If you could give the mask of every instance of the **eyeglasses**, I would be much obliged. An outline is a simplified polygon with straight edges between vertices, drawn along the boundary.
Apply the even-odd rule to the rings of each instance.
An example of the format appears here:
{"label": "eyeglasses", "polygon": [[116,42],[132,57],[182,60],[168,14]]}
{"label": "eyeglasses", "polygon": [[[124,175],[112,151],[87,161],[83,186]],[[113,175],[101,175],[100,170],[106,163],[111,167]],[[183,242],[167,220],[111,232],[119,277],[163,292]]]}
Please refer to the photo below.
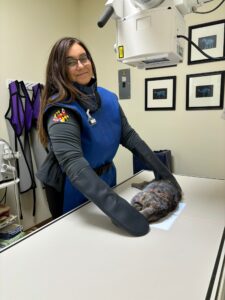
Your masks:
{"label": "eyeglasses", "polygon": [[88,61],[89,63],[89,59],[87,55],[88,54],[83,54],[77,59],[78,58],[68,57],[66,59],[66,63],[68,67],[77,67],[79,62],[83,65],[87,63]]}

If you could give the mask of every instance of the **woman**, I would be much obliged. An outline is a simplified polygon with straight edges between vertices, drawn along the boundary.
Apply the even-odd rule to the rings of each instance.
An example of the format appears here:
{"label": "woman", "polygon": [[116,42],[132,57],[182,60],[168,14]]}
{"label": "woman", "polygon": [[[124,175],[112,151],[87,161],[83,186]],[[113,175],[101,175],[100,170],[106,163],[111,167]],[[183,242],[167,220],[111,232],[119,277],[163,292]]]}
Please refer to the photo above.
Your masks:
{"label": "woman", "polygon": [[89,200],[93,201],[101,210],[111,218],[114,223],[134,236],[140,236],[146,234],[149,230],[148,221],[126,201],[120,197],[110,188],[116,184],[116,171],[113,160],[120,143],[125,147],[144,160],[144,162],[163,178],[168,178],[179,190],[180,188],[174,177],[130,126],[118,102],[117,96],[104,88],[97,87],[97,78],[95,65],[88,49],[81,41],[75,38],[65,37],[56,42],[51,51],[48,62],[46,76],[46,81],[43,95],[39,120],[39,134],[42,144],[49,147],[49,155],[36,176],[46,185],[46,192],[50,210],[54,219]]}

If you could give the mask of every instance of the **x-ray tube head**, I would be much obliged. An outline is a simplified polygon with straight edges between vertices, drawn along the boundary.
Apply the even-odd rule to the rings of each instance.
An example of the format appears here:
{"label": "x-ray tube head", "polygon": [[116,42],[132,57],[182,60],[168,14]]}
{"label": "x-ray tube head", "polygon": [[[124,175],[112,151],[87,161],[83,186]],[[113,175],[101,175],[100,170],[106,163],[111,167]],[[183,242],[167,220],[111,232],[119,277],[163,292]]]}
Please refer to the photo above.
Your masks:
{"label": "x-ray tube head", "polygon": [[[115,19],[117,32],[115,48],[118,61],[131,66],[148,69],[160,67],[173,66],[183,61],[184,39],[177,38],[185,35],[186,31],[186,27],[184,19],[184,15],[192,12],[195,5],[197,7],[213,0],[108,0],[105,5],[107,10],[104,13],[100,23],[98,22],[99,27],[103,27],[111,16]],[[110,14],[108,10],[110,7]]]}
{"label": "x-ray tube head", "polygon": [[171,6],[169,10],[167,7],[158,7],[154,9],[144,10],[138,13],[130,15],[126,18],[116,20],[117,32],[117,40],[116,44],[117,56],[118,61],[139,68],[154,68],[175,65],[183,60],[183,47],[184,42],[180,39],[176,38],[178,34],[184,34],[185,30],[185,26],[183,17],[176,8]]}

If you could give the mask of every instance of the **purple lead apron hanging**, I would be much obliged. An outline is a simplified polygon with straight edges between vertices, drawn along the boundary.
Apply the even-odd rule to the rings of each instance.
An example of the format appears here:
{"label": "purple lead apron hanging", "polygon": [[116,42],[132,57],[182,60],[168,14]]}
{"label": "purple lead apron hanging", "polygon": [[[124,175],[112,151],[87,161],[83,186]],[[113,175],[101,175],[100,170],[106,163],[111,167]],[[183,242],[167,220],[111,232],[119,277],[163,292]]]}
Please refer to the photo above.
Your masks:
{"label": "purple lead apron hanging", "polygon": [[32,158],[29,137],[29,133],[31,129],[32,125],[33,111],[32,104],[30,98],[23,81],[19,82],[15,81],[9,84],[9,91],[10,95],[9,106],[7,111],[5,117],[8,121],[8,128],[10,140],[12,146],[15,151],[19,151],[21,155],[17,162],[17,168],[18,176],[20,179],[19,185],[19,189],[20,193],[24,193],[30,190],[34,191],[33,192],[33,199],[34,203],[33,208],[33,215],[35,215],[35,205],[36,199],[35,190],[36,186],[34,173],[33,168]]}

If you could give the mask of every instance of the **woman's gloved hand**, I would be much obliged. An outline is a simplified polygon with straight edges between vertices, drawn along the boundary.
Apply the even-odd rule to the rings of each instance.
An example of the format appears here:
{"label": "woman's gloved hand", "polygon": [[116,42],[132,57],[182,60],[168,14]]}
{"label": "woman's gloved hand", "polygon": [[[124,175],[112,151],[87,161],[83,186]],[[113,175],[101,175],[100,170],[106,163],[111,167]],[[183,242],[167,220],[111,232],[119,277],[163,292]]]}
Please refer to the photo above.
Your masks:
{"label": "woman's gloved hand", "polygon": [[82,169],[77,176],[74,185],[86,198],[90,200],[98,206],[106,215],[110,217],[113,223],[119,227],[124,229],[130,234],[134,236],[143,236],[149,232],[149,226],[148,222],[144,216],[140,213],[133,207],[124,199],[119,196],[102,180],[98,177],[92,168],[88,166]]}
{"label": "woman's gloved hand", "polygon": [[137,156],[139,158],[144,162],[146,166],[149,166],[149,169],[152,169],[155,175],[155,179],[159,180],[160,179],[166,179],[172,183],[177,189],[182,194],[182,190],[179,184],[175,178],[169,170],[160,160],[144,141],[140,139],[138,143],[136,143],[134,149],[132,149],[133,154]]}

